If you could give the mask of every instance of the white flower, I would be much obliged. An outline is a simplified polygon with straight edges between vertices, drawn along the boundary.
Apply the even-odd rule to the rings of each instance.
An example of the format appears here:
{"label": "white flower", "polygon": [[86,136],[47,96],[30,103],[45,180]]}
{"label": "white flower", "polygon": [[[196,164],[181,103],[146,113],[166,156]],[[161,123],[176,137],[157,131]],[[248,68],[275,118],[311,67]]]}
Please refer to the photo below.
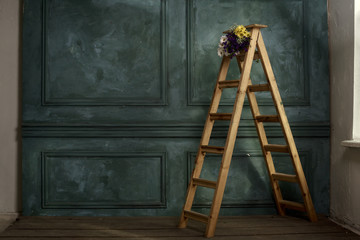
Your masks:
{"label": "white flower", "polygon": [[219,47],[217,51],[219,57],[225,56],[224,55],[224,49],[221,47]]}
{"label": "white flower", "polygon": [[224,34],[222,37],[221,35],[220,42],[220,43],[224,43],[228,41],[228,39]]}

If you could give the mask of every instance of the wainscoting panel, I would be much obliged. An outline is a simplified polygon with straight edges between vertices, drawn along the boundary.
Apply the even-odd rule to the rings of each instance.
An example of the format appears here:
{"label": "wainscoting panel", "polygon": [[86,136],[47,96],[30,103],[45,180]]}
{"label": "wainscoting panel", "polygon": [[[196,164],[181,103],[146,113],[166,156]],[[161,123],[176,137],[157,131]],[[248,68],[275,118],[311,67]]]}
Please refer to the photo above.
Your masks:
{"label": "wainscoting panel", "polygon": [[165,153],[116,153],[112,152],[108,153],[102,152],[44,152],[42,155],[42,202],[43,208],[133,208],[166,207],[165,196],[165,174]]}
{"label": "wainscoting panel", "polygon": [[[181,209],[184,200],[189,177],[199,141],[199,137],[121,138],[69,138],[25,137],[23,156],[23,215],[30,215],[177,215]],[[224,198],[222,214],[229,215],[235,214],[276,213],[265,164],[261,154],[258,138],[253,137],[237,138],[235,150]],[[318,212],[324,213],[328,212],[329,170],[328,136],[312,138],[295,138],[313,199]],[[203,176],[210,179],[215,179],[217,175],[220,159],[211,155],[206,157]],[[209,208],[209,201],[212,197],[213,190],[200,189],[196,196],[196,208],[206,212]],[[284,154],[278,154],[274,156],[277,171],[292,173],[290,158]],[[284,185],[283,192],[285,198],[296,200],[300,195],[297,184]],[[280,143],[282,138],[269,138],[271,142]],[[213,142],[220,144],[224,139],[220,137]]]}

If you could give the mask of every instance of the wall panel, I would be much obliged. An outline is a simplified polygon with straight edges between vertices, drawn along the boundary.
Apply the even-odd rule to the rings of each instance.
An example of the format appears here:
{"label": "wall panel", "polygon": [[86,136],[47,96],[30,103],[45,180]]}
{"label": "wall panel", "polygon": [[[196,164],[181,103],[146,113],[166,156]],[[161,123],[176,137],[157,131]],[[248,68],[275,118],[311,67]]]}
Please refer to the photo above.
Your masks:
{"label": "wall panel", "polygon": [[165,173],[165,153],[129,153],[123,152],[119,153],[109,152],[46,152],[42,153],[42,208],[49,208],[147,208],[166,207]]}
{"label": "wall panel", "polygon": [[165,39],[166,31],[166,14],[165,1],[159,0],[149,1],[95,1],[91,2],[83,1],[76,2],[72,1],[43,1],[43,8],[43,73],[42,96],[44,105],[160,105],[166,104],[165,92],[166,62],[166,55],[167,43]]}
{"label": "wall panel", "polygon": [[[307,45],[308,38],[306,29],[308,24],[307,13],[309,5],[302,0],[280,1],[256,1],[246,0],[230,2],[220,1],[192,0],[188,2],[187,28],[188,44],[188,101],[190,105],[207,105],[211,99],[213,88],[212,79],[216,79],[219,66],[217,52],[219,33],[229,28],[229,23],[250,24],[254,22],[265,23],[270,26],[263,33],[274,71],[280,77],[277,82],[284,102],[287,106],[296,105],[306,105],[310,104],[309,93],[308,62],[306,58],[309,55]],[[266,81],[260,62],[252,68],[252,82],[256,83]],[[223,105],[233,105],[235,90],[224,91]],[[231,65],[228,79],[239,79],[239,71],[235,60]],[[259,105],[272,105],[270,94],[259,94]]]}
{"label": "wall panel", "polygon": [[[317,211],[327,214],[329,205],[328,189],[329,185],[329,104],[326,1],[296,0],[213,0],[190,0],[186,1],[170,0],[91,0],[81,1],[59,0],[24,0],[23,33],[23,99],[22,122],[23,150],[23,215],[89,215],[104,216],[113,215],[136,216],[179,215],[184,201],[189,176],[200,139],[213,88],[221,60],[215,53],[221,33],[234,23],[243,24],[259,23],[270,25],[262,31],[285,105],[287,114],[301,157]],[[221,215],[272,214],[276,212],[264,163],[249,107],[245,105],[239,129],[235,152]],[[220,146],[224,143],[228,128],[227,123],[215,123],[212,142]],[[208,212],[212,192],[200,191],[196,199],[196,207],[199,211]],[[280,125],[268,124],[265,130],[273,143],[281,143],[283,134]],[[275,112],[269,95],[259,94],[260,110],[264,115]],[[220,159],[210,156],[204,171],[206,177],[215,178]],[[234,99],[231,91],[225,90],[219,111],[231,112]],[[252,81],[259,82],[265,80],[260,71],[260,64],[253,64]],[[288,157],[275,155],[280,170],[289,171]],[[284,185],[284,195],[296,198],[296,187]],[[228,78],[238,78],[238,72],[233,61]]]}

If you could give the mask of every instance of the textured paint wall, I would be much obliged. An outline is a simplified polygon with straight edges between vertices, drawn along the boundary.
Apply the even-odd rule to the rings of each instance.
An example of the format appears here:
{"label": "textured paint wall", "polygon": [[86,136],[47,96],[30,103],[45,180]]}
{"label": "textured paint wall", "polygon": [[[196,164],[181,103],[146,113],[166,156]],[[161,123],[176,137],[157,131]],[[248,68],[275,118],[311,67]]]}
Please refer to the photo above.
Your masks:
{"label": "textured paint wall", "polygon": [[[355,32],[354,38],[355,36],[355,40],[354,42],[355,46],[354,65],[355,66],[359,66],[360,62],[360,3],[359,1],[355,1],[354,21],[354,25],[355,29],[359,29]],[[354,123],[358,123],[353,125],[353,139],[356,139],[360,141],[360,107],[359,109],[360,103],[360,94],[354,94],[353,119]],[[354,93],[360,93],[360,69],[359,67],[355,67],[354,70]]]}
{"label": "textured paint wall", "polygon": [[[179,215],[184,201],[188,177],[192,169],[191,165],[197,150],[212,91],[221,59],[216,55],[217,43],[222,31],[235,22],[244,24],[265,23],[270,25],[263,33],[277,80],[317,211],[326,215],[329,211],[329,82],[326,0],[268,0],[225,1],[191,0],[187,1],[165,0],[117,0],[95,1],[47,0],[25,0],[23,19],[23,112],[22,119],[23,153],[23,215]],[[264,172],[265,167],[249,107],[245,105],[229,179],[222,214],[226,215],[275,213],[268,177]],[[212,145],[224,146],[228,123],[216,123]],[[285,144],[280,125],[270,125],[267,134],[271,143]],[[275,114],[269,93],[259,93],[262,114]],[[212,192],[199,192],[200,197],[195,200],[199,211],[207,212]],[[218,169],[213,167],[220,162],[212,156],[201,171],[209,177],[216,176]],[[275,164],[281,172],[292,173],[290,157],[279,157]],[[231,112],[234,99],[229,91],[221,104],[221,112]],[[295,200],[297,187],[284,183],[284,199]],[[255,64],[253,81],[259,83],[265,79],[260,72],[261,64]],[[233,61],[228,79],[237,79],[239,72]],[[128,174],[138,168],[145,170],[138,176]],[[136,46],[148,46],[137,51]]]}
{"label": "textured paint wall", "polygon": [[360,149],[348,148],[341,146],[341,141],[351,139],[352,137],[352,122],[354,70],[354,0],[345,0],[341,1],[335,0],[329,0],[328,12],[329,20],[330,69],[331,103],[331,176],[330,210],[331,218],[338,222],[346,225],[353,229],[360,231],[360,195],[359,191],[360,175]]}
{"label": "textured paint wall", "polygon": [[19,155],[20,144],[19,111],[20,113],[19,105],[20,93],[19,89],[20,75],[19,71],[20,63],[19,50],[20,20],[20,0],[1,0],[0,3],[0,114],[0,194],[0,213],[14,213],[19,211],[20,207],[19,185],[20,171]]}

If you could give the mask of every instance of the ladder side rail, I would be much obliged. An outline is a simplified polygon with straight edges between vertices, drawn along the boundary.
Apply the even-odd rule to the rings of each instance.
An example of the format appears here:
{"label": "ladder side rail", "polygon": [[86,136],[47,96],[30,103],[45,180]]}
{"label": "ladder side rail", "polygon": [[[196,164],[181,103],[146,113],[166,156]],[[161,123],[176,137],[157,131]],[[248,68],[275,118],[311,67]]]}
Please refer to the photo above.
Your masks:
{"label": "ladder side rail", "polygon": [[210,212],[209,221],[207,225],[205,236],[210,237],[214,236],[217,221],[220,209],[227,178],[235,143],[237,133],[242,111],[246,93],[248,82],[250,75],[252,65],[255,52],[257,39],[259,34],[259,28],[253,28],[251,31],[251,39],[249,48],[245,56],[245,62],[244,71],[241,76],[237,92],[235,103],[233,109],[233,113],[230,124],[227,138],[225,146],[220,169],[217,181],[217,187],[214,194],[212,206]]}
{"label": "ladder side rail", "polygon": [[230,62],[230,57],[224,57],[221,63],[219,72],[213,95],[210,106],[208,112],[204,127],[201,140],[198,149],[195,164],[189,183],[187,190],[186,198],[184,206],[181,215],[178,227],[181,228],[186,228],[188,218],[185,215],[185,211],[190,211],[193,203],[197,186],[193,185],[193,178],[199,178],[201,173],[205,155],[201,150],[201,145],[208,145],[214,123],[214,121],[210,119],[210,113],[216,113],[220,102],[222,90],[218,87],[219,85],[219,81],[225,79],[227,74]]}
{"label": "ladder side rail", "polygon": [[[247,91],[247,95],[251,111],[253,116],[261,147],[262,151],[265,161],[271,185],[275,198],[275,203],[277,207],[280,216],[285,216],[285,209],[280,205],[280,201],[283,200],[282,194],[280,190],[279,182],[273,178],[272,174],[276,173],[274,163],[272,157],[271,152],[265,150],[264,145],[268,145],[268,141],[263,123],[258,121],[255,117],[261,114],[257,102],[255,93],[250,91],[248,87]],[[240,70],[242,73],[244,62],[239,58],[237,58],[237,62]],[[252,85],[251,77],[249,80],[249,86]]]}
{"label": "ladder side rail", "polygon": [[310,194],[305,176],[303,170],[299,157],[298,153],[288,121],[280,94],[278,89],[273,71],[270,62],[265,46],[261,33],[260,33],[258,38],[257,47],[259,52],[262,65],[267,79],[270,86],[272,97],[275,104],[276,110],[279,116],[282,128],[287,144],[289,148],[292,161],[297,174],[301,191],[303,195],[305,208],[306,208],[309,218],[311,222],[317,221],[317,217],[315,211]]}
{"label": "ladder side rail", "polygon": [[201,140],[200,145],[208,145],[210,137],[214,123],[214,121],[210,119],[210,113],[217,113],[222,93],[222,89],[219,88],[219,81],[222,80],[226,79],[227,74],[230,62],[230,57],[223,57],[220,68],[212,99],[210,105],[207,116]]}

